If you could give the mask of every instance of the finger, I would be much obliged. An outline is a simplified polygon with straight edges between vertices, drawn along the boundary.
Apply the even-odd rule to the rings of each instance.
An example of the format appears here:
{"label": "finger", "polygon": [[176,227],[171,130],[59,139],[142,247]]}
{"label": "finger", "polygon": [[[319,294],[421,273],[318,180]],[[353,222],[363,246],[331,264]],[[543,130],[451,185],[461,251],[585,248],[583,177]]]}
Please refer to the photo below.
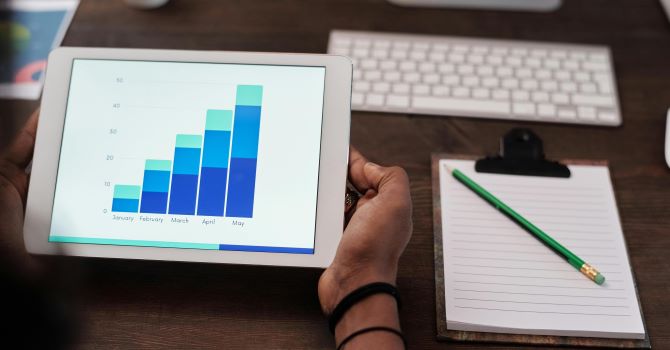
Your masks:
{"label": "finger", "polygon": [[406,173],[401,167],[383,167],[371,162],[367,162],[364,167],[366,178],[372,189],[376,191],[380,195],[385,195],[387,194],[395,196],[399,195],[404,196],[409,195],[409,181]]}
{"label": "finger", "polygon": [[349,179],[351,183],[355,186],[358,191],[363,193],[370,188],[370,185],[365,174],[364,169],[365,165],[369,161],[354,147],[350,145],[349,168]]}
{"label": "finger", "polygon": [[11,164],[21,169],[23,169],[28,166],[32,158],[34,148],[37,125],[38,124],[39,108],[30,117],[19,134],[10,146],[4,156],[5,160]]}

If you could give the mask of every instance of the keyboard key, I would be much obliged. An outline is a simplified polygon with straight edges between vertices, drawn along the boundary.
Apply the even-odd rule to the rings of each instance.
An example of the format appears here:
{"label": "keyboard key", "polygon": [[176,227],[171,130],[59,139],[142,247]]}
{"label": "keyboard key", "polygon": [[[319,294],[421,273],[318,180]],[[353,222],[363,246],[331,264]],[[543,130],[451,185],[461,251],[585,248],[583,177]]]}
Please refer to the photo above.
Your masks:
{"label": "keyboard key", "polygon": [[401,50],[395,49],[391,51],[390,57],[393,59],[406,59],[408,55],[408,52],[404,50]]}
{"label": "keyboard key", "polygon": [[552,102],[556,104],[567,104],[571,101],[569,101],[569,97],[567,94],[561,93],[556,93],[552,94]]}
{"label": "keyboard key", "polygon": [[499,67],[496,71],[497,76],[502,77],[509,77],[513,76],[513,69],[510,67]]}
{"label": "keyboard key", "polygon": [[479,85],[480,81],[479,77],[475,76],[467,76],[463,77],[463,85],[466,86],[470,87],[474,87]]}
{"label": "keyboard key", "polygon": [[410,90],[410,84],[400,83],[398,84],[393,84],[392,86],[392,90],[394,93],[401,94],[409,94]]}
{"label": "keyboard key", "polygon": [[397,68],[397,64],[396,61],[388,60],[384,60],[386,61],[382,61],[379,66],[382,70],[394,70]]}
{"label": "keyboard key", "polygon": [[405,108],[409,107],[410,100],[408,96],[404,95],[388,95],[386,101],[388,106],[392,107],[396,107]]}
{"label": "keyboard key", "polygon": [[422,61],[426,60],[427,55],[425,51],[412,51],[409,56],[410,58],[411,59],[415,61]]}
{"label": "keyboard key", "polygon": [[604,111],[600,111],[598,115],[599,119],[605,121],[609,122],[613,122],[617,120],[617,116],[615,112],[610,110],[606,110]]}
{"label": "keyboard key", "polygon": [[541,83],[541,89],[548,92],[553,92],[557,91],[559,86],[557,82],[555,81],[544,81],[542,82]]}
{"label": "keyboard key", "polygon": [[564,119],[573,120],[577,118],[577,114],[575,110],[574,109],[566,108],[560,108],[558,111],[558,116],[560,119]]}
{"label": "keyboard key", "polygon": [[430,61],[435,62],[444,62],[446,59],[446,54],[443,52],[437,52],[433,51],[435,52],[431,52],[429,56]]}
{"label": "keyboard key", "polygon": [[579,106],[577,110],[579,118],[585,120],[595,120],[596,118],[596,109],[592,107]]}
{"label": "keyboard key", "polygon": [[474,72],[474,66],[470,65],[459,65],[457,69],[457,72],[462,75],[466,75],[473,74]]}
{"label": "keyboard key", "polygon": [[515,89],[519,87],[519,80],[514,78],[508,78],[502,80],[502,87],[509,89]]}
{"label": "keyboard key", "polygon": [[454,88],[453,93],[454,97],[469,97],[470,95],[470,89],[465,87],[456,87],[458,88]]}
{"label": "keyboard key", "polygon": [[542,117],[555,117],[557,112],[556,106],[552,104],[539,104],[538,107],[538,115]]}
{"label": "keyboard key", "polygon": [[477,88],[473,90],[472,94],[474,98],[479,99],[487,99],[490,97],[491,93],[489,89],[483,88]]}
{"label": "keyboard key", "polygon": [[352,93],[352,98],[351,103],[354,105],[361,105],[363,104],[365,95],[361,93],[354,93],[356,92]]}
{"label": "keyboard key", "polygon": [[575,80],[579,82],[586,82],[590,81],[590,76],[588,73],[582,72],[578,72],[574,74],[574,76]]}
{"label": "keyboard key", "polygon": [[366,81],[355,81],[353,84],[353,90],[355,91],[362,92],[366,92],[370,90],[370,83]]}
{"label": "keyboard key", "polygon": [[573,82],[564,82],[560,84],[561,91],[566,92],[576,92],[577,90],[577,85]]}
{"label": "keyboard key", "polygon": [[521,85],[523,89],[528,90],[535,90],[539,88],[539,83],[537,80],[533,79],[526,79],[522,81]]}
{"label": "keyboard key", "polygon": [[373,91],[379,93],[386,93],[390,91],[390,84],[386,82],[378,82],[380,83],[375,83],[372,88]]}
{"label": "keyboard key", "polygon": [[477,101],[469,99],[449,98],[427,97],[421,97],[417,96],[412,98],[412,106],[416,108],[441,111],[446,109],[455,111],[468,112],[497,114],[504,115],[509,114],[510,110],[510,105],[508,102],[496,101]]}
{"label": "keyboard key", "polygon": [[405,73],[403,76],[403,81],[409,83],[415,83],[420,81],[420,75],[419,73],[411,72],[409,73]]}
{"label": "keyboard key", "polygon": [[476,70],[478,75],[483,76],[492,76],[494,73],[494,69],[492,66],[484,65],[483,66],[479,66]]}
{"label": "keyboard key", "polygon": [[508,90],[507,90],[498,89],[493,91],[493,98],[496,100],[508,100],[510,96],[510,94]]}
{"label": "keyboard key", "polygon": [[436,66],[434,63],[430,62],[424,62],[419,65],[419,71],[425,73],[429,72],[433,72],[436,70]]}
{"label": "keyboard key", "polygon": [[389,82],[396,82],[400,81],[401,77],[401,73],[396,71],[390,71],[384,73],[383,80]]}
{"label": "keyboard key", "polygon": [[501,56],[497,56],[491,55],[486,58],[486,62],[489,64],[494,65],[500,65],[503,63],[503,59]]}
{"label": "keyboard key", "polygon": [[529,101],[530,97],[530,96],[529,92],[525,91],[513,91],[512,95],[512,99],[516,101]]}
{"label": "keyboard key", "polygon": [[445,85],[454,86],[459,85],[460,83],[460,76],[454,75],[448,75],[443,77],[443,82]]}
{"label": "keyboard key", "polygon": [[549,102],[550,98],[549,94],[547,92],[539,91],[534,91],[536,92],[532,92],[531,98],[533,102],[539,102],[537,103],[544,102]]}
{"label": "keyboard key", "polygon": [[377,60],[369,59],[362,59],[361,62],[360,67],[367,70],[376,69],[378,64],[378,62]]}
{"label": "keyboard key", "polygon": [[531,69],[525,68],[520,68],[516,70],[515,76],[518,78],[530,78],[533,76],[532,71]]}
{"label": "keyboard key", "polygon": [[414,95],[429,95],[430,93],[430,86],[428,85],[421,84],[419,85],[415,85],[412,87],[412,91]]}
{"label": "keyboard key", "polygon": [[402,61],[400,64],[400,70],[404,72],[412,72],[416,70],[416,63],[412,61]]}
{"label": "keyboard key", "polygon": [[443,63],[438,66],[438,71],[441,73],[451,73],[455,72],[455,68],[454,64],[448,63]]}
{"label": "keyboard key", "polygon": [[448,96],[450,92],[450,88],[447,86],[435,86],[433,89],[433,95],[438,96]]}
{"label": "keyboard key", "polygon": [[562,81],[569,81],[571,78],[571,73],[567,71],[563,70],[560,70],[555,72],[555,76],[557,80]]}
{"label": "keyboard key", "polygon": [[499,79],[495,77],[487,77],[482,80],[482,86],[489,88],[491,88],[498,87],[500,83]]}
{"label": "keyboard key", "polygon": [[587,94],[595,94],[598,92],[598,88],[595,84],[591,83],[583,83],[581,84],[580,85],[580,92]]}
{"label": "keyboard key", "polygon": [[425,74],[423,77],[423,82],[429,84],[436,84],[440,82],[441,77],[439,74],[431,73],[429,74]]}
{"label": "keyboard key", "polygon": [[457,53],[450,53],[447,58],[449,62],[456,63],[462,63],[465,61],[465,57],[463,54]]}
{"label": "keyboard key", "polygon": [[384,102],[384,95],[380,94],[367,94],[366,104],[370,106],[383,106]]}
{"label": "keyboard key", "polygon": [[609,66],[608,64],[604,62],[587,61],[583,63],[582,64],[582,68],[591,71],[603,72],[609,70]]}
{"label": "keyboard key", "polygon": [[364,79],[368,81],[372,81],[381,80],[382,75],[381,71],[375,70],[371,70],[373,71],[368,71],[364,72]]}
{"label": "keyboard key", "polygon": [[584,105],[602,107],[615,107],[615,102],[612,96],[607,96],[593,95],[573,94],[572,99],[573,104],[580,105]]}
{"label": "keyboard key", "polygon": [[388,57],[388,53],[387,50],[383,49],[373,49],[372,53],[372,57],[378,59],[384,59]]}
{"label": "keyboard key", "polygon": [[513,113],[517,115],[521,115],[530,116],[535,114],[535,105],[531,103],[514,103],[513,106]]}
{"label": "keyboard key", "polygon": [[574,71],[579,69],[579,65],[578,61],[573,60],[563,61],[563,67],[568,70],[572,70]]}

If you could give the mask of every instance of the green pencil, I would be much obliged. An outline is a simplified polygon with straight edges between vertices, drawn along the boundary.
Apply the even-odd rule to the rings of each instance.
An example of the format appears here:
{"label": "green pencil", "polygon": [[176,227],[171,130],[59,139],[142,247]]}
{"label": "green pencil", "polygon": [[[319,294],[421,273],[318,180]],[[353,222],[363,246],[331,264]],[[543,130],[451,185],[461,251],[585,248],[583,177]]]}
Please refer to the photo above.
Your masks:
{"label": "green pencil", "polygon": [[447,170],[451,172],[452,176],[475,193],[526,230],[559,255],[566,259],[570,265],[571,265],[597,284],[602,285],[606,278],[592,266],[566,248],[511,208],[457,169],[453,169],[446,165]]}

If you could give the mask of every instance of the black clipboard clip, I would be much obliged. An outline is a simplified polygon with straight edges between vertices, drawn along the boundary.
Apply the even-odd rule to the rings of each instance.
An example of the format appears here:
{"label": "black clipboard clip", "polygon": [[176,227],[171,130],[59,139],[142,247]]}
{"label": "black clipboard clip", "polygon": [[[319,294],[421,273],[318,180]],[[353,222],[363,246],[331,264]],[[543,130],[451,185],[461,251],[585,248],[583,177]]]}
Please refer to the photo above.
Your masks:
{"label": "black clipboard clip", "polygon": [[567,166],[555,161],[546,160],[543,148],[543,142],[536,134],[529,129],[521,128],[514,128],[505,134],[501,139],[500,150],[500,154],[496,156],[490,156],[476,161],[475,168],[476,172],[517,175],[569,178],[572,174]]}

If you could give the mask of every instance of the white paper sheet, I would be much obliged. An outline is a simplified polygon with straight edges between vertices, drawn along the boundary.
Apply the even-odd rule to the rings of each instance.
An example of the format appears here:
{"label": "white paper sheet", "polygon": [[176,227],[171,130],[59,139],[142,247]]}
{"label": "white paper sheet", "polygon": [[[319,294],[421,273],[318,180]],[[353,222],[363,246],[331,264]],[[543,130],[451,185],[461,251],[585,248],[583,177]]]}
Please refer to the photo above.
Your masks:
{"label": "white paper sheet", "polygon": [[[441,160],[440,165],[440,187],[442,216],[447,328],[457,330],[527,334],[643,339],[645,334],[608,168],[603,166],[570,166],[572,176],[568,179],[476,173],[473,161]],[[601,287],[588,279],[558,255],[455,179],[445,168],[445,164],[458,169],[601,272],[607,280]]]}

